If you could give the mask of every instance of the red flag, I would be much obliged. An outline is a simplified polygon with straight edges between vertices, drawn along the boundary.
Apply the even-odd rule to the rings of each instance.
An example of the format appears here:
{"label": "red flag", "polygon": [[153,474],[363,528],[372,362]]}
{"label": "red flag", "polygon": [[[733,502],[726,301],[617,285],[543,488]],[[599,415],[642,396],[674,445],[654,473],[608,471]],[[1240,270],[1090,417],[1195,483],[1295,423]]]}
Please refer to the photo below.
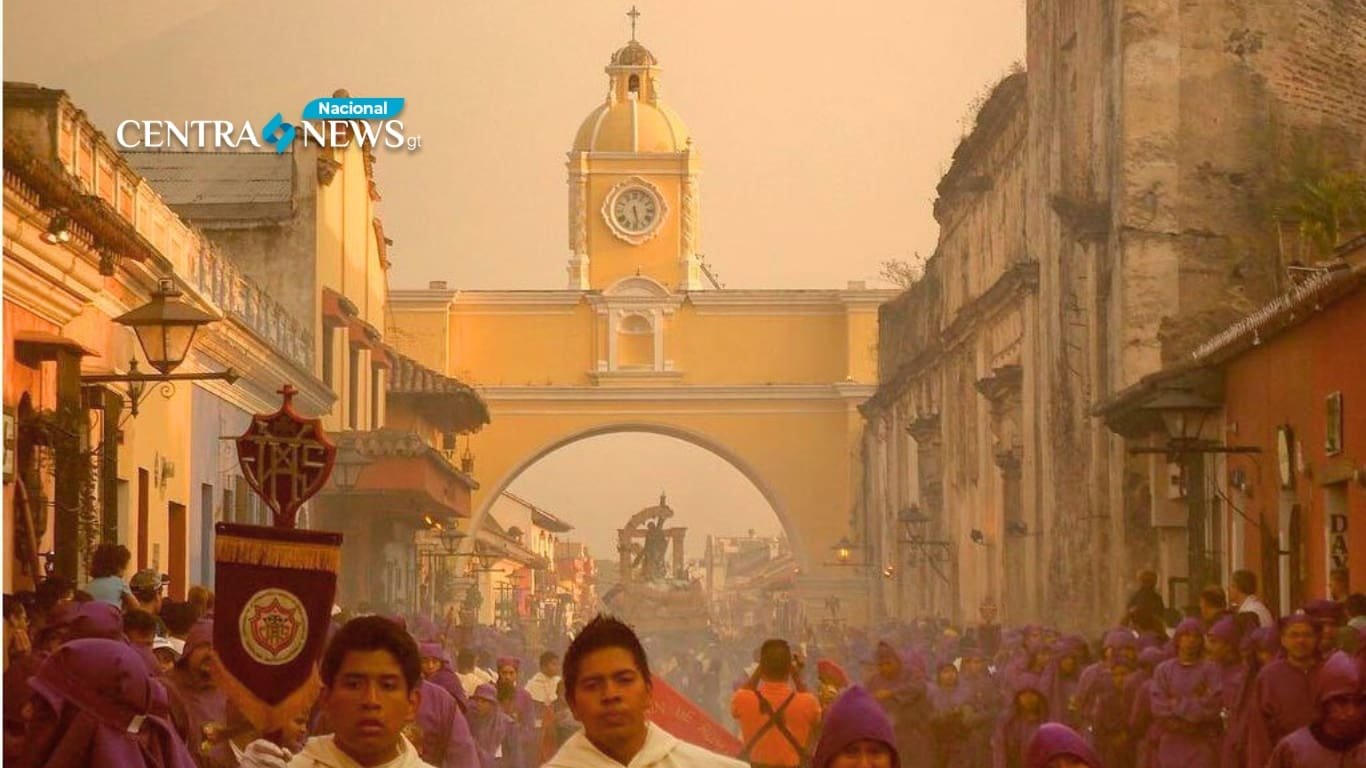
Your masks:
{"label": "red flag", "polygon": [[651,721],[681,740],[733,758],[739,754],[743,746],[737,737],[714,720],[702,709],[669,685],[659,675],[652,678],[653,704],[647,716]]}

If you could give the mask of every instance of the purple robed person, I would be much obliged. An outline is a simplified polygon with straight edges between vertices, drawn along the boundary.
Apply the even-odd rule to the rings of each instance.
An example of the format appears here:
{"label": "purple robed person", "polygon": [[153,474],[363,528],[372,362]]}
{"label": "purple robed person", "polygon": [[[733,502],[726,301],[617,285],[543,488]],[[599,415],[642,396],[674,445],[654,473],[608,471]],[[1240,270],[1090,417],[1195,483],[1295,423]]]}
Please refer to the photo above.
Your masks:
{"label": "purple robed person", "polygon": [[928,689],[932,709],[931,730],[935,743],[936,768],[973,768],[972,751],[968,742],[976,721],[981,715],[972,706],[973,691],[960,678],[958,670],[952,662],[940,662],[936,672],[936,683]]}
{"label": "purple robed person", "polygon": [[453,697],[441,687],[429,680],[423,680],[420,685],[421,698],[415,722],[416,732],[412,740],[423,760],[438,768],[480,768],[480,761],[469,725]]}
{"label": "purple robed person", "polygon": [[1036,677],[1027,673],[1017,674],[1008,707],[993,734],[991,743],[992,759],[992,768],[1024,768],[1024,750],[1029,741],[1047,719],[1048,707],[1044,684]]}
{"label": "purple robed person", "polygon": [[186,639],[183,654],[170,673],[163,678],[170,697],[171,718],[178,732],[196,757],[197,765],[219,768],[212,757],[199,754],[198,750],[205,738],[204,725],[208,723],[226,723],[226,697],[211,676],[213,621],[201,619],[193,626]]}
{"label": "purple robed person", "polygon": [[1067,703],[1067,708],[1074,712],[1078,721],[1088,727],[1095,727],[1096,709],[1099,705],[1097,698],[1103,690],[1107,689],[1111,680],[1110,665],[1115,658],[1122,655],[1128,657],[1131,668],[1136,665],[1137,655],[1137,638],[1129,629],[1117,628],[1106,633],[1102,645],[1102,658],[1088,666],[1081,672],[1072,701]]}
{"label": "purple robed person", "polygon": [[856,685],[845,690],[837,696],[825,714],[821,735],[813,751],[811,768],[826,768],[836,755],[855,742],[866,740],[877,741],[886,745],[892,750],[891,761],[892,768],[902,768],[897,750],[896,738],[891,721],[879,703],[861,686]]}
{"label": "purple robed person", "polygon": [[1045,685],[1049,688],[1050,716],[1053,721],[1065,723],[1074,728],[1079,727],[1079,719],[1074,711],[1068,708],[1075,694],[1080,681],[1081,663],[1086,652],[1084,640],[1078,637],[1068,637],[1059,641],[1054,648],[1054,656],[1044,676]]}
{"label": "purple robed person", "polygon": [[1166,652],[1160,647],[1149,647],[1140,652],[1138,659],[1139,671],[1126,680],[1126,697],[1130,703],[1128,719],[1129,729],[1135,747],[1134,756],[1134,768],[1155,768],[1159,732],[1153,716],[1151,703],[1152,673],[1156,666],[1166,660]]}
{"label": "purple robed person", "polygon": [[168,704],[165,690],[150,673],[143,659],[126,642],[90,637],[71,641],[54,652],[42,665],[29,684],[34,693],[31,703],[33,711],[22,755],[8,757],[6,764],[27,768],[193,768],[194,762],[186,747],[167,718]]}
{"label": "purple robed person", "polygon": [[1310,618],[1301,613],[1283,618],[1280,629],[1281,644],[1285,655],[1271,661],[1260,670],[1255,680],[1245,717],[1246,731],[1246,768],[1264,768],[1275,745],[1285,736],[1313,722],[1316,712],[1313,690],[1315,677],[1318,671],[1317,649],[1318,633]]}
{"label": "purple robed person", "polygon": [[1211,660],[1218,670],[1221,681],[1221,707],[1224,719],[1224,732],[1221,738],[1219,764],[1225,768],[1241,768],[1243,760],[1243,744],[1245,740],[1243,709],[1244,692],[1248,681],[1248,669],[1240,654],[1241,639],[1236,621],[1232,616],[1224,616],[1212,625],[1207,633],[1207,643]]}
{"label": "purple robed person", "polygon": [[1363,700],[1363,681],[1357,660],[1338,651],[1319,669],[1315,680],[1316,717],[1312,723],[1295,731],[1280,741],[1273,751],[1267,764],[1268,768],[1360,768],[1366,765],[1366,704]]}
{"label": "purple robed person", "polygon": [[1173,634],[1178,656],[1158,665],[1154,671],[1151,694],[1152,712],[1158,726],[1157,764],[1165,768],[1217,768],[1221,732],[1222,678],[1216,665],[1202,659],[1203,633],[1199,620],[1189,618],[1182,621]]}
{"label": "purple robed person", "polygon": [[933,741],[929,728],[932,710],[927,691],[923,661],[914,657],[909,661],[888,642],[880,642],[875,653],[877,671],[865,682],[865,688],[882,706],[892,722],[904,768],[928,768],[934,764]]}
{"label": "purple robed person", "polygon": [[496,689],[492,684],[485,683],[478,686],[471,700],[469,724],[479,758],[481,768],[500,768],[521,765],[520,746],[512,719],[499,706]]}
{"label": "purple robed person", "polygon": [[469,704],[465,690],[454,670],[448,651],[439,642],[424,642],[419,644],[420,652],[424,659],[433,659],[440,662],[440,667],[428,676],[424,668],[424,675],[428,680],[446,690],[455,700],[462,713],[468,714]]}
{"label": "purple robed person", "polygon": [[1059,723],[1046,723],[1040,727],[1026,745],[1024,761],[1025,768],[1047,768],[1049,762],[1058,757],[1067,756],[1079,761],[1090,768],[1103,768],[1103,764],[1095,753],[1078,733],[1066,725]]}

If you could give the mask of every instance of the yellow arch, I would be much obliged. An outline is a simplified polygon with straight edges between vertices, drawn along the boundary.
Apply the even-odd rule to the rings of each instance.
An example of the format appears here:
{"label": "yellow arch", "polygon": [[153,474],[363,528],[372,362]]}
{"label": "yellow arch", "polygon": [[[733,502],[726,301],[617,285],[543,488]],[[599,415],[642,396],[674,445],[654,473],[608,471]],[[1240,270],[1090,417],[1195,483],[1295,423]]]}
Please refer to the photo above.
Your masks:
{"label": "yellow arch", "polygon": [[644,421],[622,421],[583,428],[552,439],[531,453],[524,459],[502,473],[499,479],[485,489],[481,487],[482,501],[472,515],[469,532],[471,541],[500,495],[527,469],[556,451],[578,442],[600,436],[626,433],[663,435],[683,441],[703,449],[724,460],[750,481],[765,499],[781,523],[800,570],[807,571],[811,566],[800,527],[794,522],[780,493],[767,482],[751,463],[716,439],[677,425]]}

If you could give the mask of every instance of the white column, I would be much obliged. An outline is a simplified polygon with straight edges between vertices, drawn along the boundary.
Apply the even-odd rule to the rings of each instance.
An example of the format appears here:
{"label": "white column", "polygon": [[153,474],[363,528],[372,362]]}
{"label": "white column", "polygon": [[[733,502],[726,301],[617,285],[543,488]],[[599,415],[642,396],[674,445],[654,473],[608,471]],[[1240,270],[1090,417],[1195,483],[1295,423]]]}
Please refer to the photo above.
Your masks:
{"label": "white column", "polygon": [[660,309],[652,309],[653,337],[654,348],[653,355],[653,371],[664,371],[664,343],[663,316]]}

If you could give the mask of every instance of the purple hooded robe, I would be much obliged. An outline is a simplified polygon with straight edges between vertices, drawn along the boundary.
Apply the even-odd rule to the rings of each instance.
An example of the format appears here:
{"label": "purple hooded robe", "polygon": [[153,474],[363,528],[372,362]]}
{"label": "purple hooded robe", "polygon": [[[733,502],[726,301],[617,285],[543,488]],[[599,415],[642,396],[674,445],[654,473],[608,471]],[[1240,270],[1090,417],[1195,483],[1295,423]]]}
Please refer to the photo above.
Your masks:
{"label": "purple hooded robe", "polygon": [[[1154,671],[1151,693],[1152,712],[1158,726],[1157,764],[1165,768],[1218,768],[1221,731],[1222,688],[1223,681],[1218,668],[1210,662],[1198,659],[1190,663],[1174,658],[1159,664]],[[1177,628],[1174,639],[1191,633],[1203,641],[1203,633],[1198,619],[1186,619]]]}
{"label": "purple hooded robe", "polygon": [[28,768],[194,768],[192,757],[166,716],[168,708],[164,687],[149,673],[142,658],[128,644],[111,639],[93,638],[72,640],[50,655],[29,683],[33,691],[33,714],[22,754],[9,756],[5,764]]}
{"label": "purple hooded robe", "polygon": [[[1247,768],[1264,768],[1275,745],[1287,735],[1310,724],[1316,718],[1316,708],[1313,695],[1313,684],[1318,671],[1318,663],[1306,668],[1297,667],[1286,658],[1277,658],[1261,669],[1256,678],[1245,715]],[[1291,621],[1309,621],[1299,615],[1283,621],[1283,627]]]}
{"label": "purple hooded robe", "polygon": [[933,741],[929,728],[932,710],[927,691],[923,661],[917,669],[918,658],[912,657],[910,662],[889,643],[883,642],[878,645],[877,653],[879,657],[889,654],[901,665],[901,672],[893,678],[887,678],[877,671],[864,683],[867,691],[881,703],[893,725],[897,740],[898,751],[906,768],[929,768],[934,765]]}
{"label": "purple hooded robe", "polygon": [[973,690],[959,678],[955,687],[943,688],[937,684],[930,687],[929,696],[932,708],[931,730],[935,745],[936,768],[974,768],[973,757],[969,738],[980,715],[972,708]]}
{"label": "purple hooded robe", "polygon": [[417,738],[412,739],[423,760],[439,768],[480,768],[480,761],[469,725],[453,697],[441,687],[428,680],[422,680],[421,685],[421,700],[414,725],[417,730]]}
{"label": "purple hooded robe", "polygon": [[[991,740],[992,768],[1024,768],[1024,749],[1048,717],[1048,703],[1044,684],[1036,677],[1027,673],[1017,674],[1007,710],[997,725]],[[1036,716],[1026,715],[1018,710],[1018,697],[1026,691],[1032,691],[1040,697],[1041,706]]]}
{"label": "purple hooded robe", "polygon": [[1362,681],[1358,663],[1344,653],[1336,652],[1320,669],[1316,678],[1316,699],[1317,713],[1314,722],[1293,732],[1280,741],[1273,751],[1267,764],[1268,768],[1361,768],[1366,765],[1366,740],[1359,734],[1352,740],[1338,741],[1326,734],[1321,727],[1325,703],[1332,697],[1361,695]]}
{"label": "purple hooded robe", "polygon": [[[514,768],[522,764],[520,752],[521,745],[516,733],[514,722],[502,709],[497,700],[496,688],[491,684],[486,683],[478,686],[471,701],[469,725],[481,768]],[[491,710],[486,716],[478,705],[479,699],[494,704]]]}
{"label": "purple hooded robe", "polygon": [[846,689],[836,697],[825,714],[822,732],[813,752],[811,768],[827,768],[832,759],[852,743],[863,740],[879,741],[892,749],[891,768],[900,768],[900,761],[892,722],[878,701],[860,686],[856,685]]}
{"label": "purple hooded robe", "polygon": [[226,696],[211,679],[206,681],[190,665],[191,656],[198,648],[212,646],[213,621],[201,619],[195,623],[186,638],[183,655],[169,674],[163,678],[170,698],[171,719],[182,738],[191,749],[198,765],[219,768],[210,756],[200,755],[198,749],[204,738],[203,726],[208,723],[224,723],[226,719]]}
{"label": "purple hooded robe", "polygon": [[1139,654],[1139,671],[1132,675],[1125,683],[1129,709],[1128,721],[1132,742],[1134,746],[1134,768],[1155,768],[1157,746],[1160,733],[1153,716],[1151,703],[1152,673],[1156,666],[1166,660],[1166,652],[1160,647],[1148,647]]}
{"label": "purple hooded robe", "polygon": [[1025,768],[1045,768],[1053,758],[1066,755],[1080,760],[1089,768],[1104,768],[1096,754],[1078,733],[1066,725],[1059,723],[1046,723],[1040,727],[1025,747]]}

